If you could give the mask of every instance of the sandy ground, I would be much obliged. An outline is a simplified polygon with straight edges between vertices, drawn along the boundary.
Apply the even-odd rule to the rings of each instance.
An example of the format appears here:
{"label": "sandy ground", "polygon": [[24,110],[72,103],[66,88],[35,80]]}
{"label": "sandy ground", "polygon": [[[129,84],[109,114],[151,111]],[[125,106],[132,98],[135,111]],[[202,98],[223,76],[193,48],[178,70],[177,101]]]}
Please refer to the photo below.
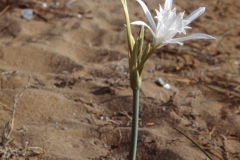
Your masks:
{"label": "sandy ground", "polygon": [[[123,13],[121,5],[119,0],[78,0],[69,5],[63,0],[56,7],[51,0],[46,1],[48,8],[42,8],[40,1],[29,0],[23,1],[12,1],[8,7],[6,1],[2,0],[0,4],[0,69],[1,75],[0,88],[0,133],[3,133],[4,127],[11,118],[14,99],[17,100],[13,128],[9,138],[16,138],[4,148],[2,143],[0,149],[0,157],[9,152],[13,159],[72,160],[127,160],[130,140],[132,105],[131,90],[129,86],[128,76],[127,47]],[[201,32],[215,36],[218,41],[187,41],[184,46],[174,45],[168,45],[159,50],[149,59],[143,73],[140,108],[140,121],[137,160],[206,160],[207,158],[193,143],[174,128],[179,129],[206,150],[214,160],[240,160],[240,50],[240,11],[240,0],[223,0],[183,0],[179,1],[175,0],[174,5],[178,12],[185,10],[187,15],[200,6],[206,6],[206,12],[190,25],[193,29],[188,30],[187,34]],[[133,0],[128,0],[131,20],[146,20],[142,10],[138,3]],[[22,8],[32,8],[35,16],[29,21],[21,17]],[[159,3],[164,4],[164,0],[147,0],[147,4],[154,15]],[[159,86],[154,83],[157,78],[161,78],[172,87],[171,91]],[[151,42],[151,34],[146,30],[146,42]],[[139,27],[133,27],[133,34],[137,34]],[[27,85],[29,75],[30,79],[28,88],[22,92]],[[23,93],[22,97],[18,97],[19,93]]]}

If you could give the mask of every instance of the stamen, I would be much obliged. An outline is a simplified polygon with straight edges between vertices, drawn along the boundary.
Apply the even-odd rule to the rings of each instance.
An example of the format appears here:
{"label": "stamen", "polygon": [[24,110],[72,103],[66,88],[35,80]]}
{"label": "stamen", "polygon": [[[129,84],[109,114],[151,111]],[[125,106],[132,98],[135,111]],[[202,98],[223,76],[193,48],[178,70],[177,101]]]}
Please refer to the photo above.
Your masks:
{"label": "stamen", "polygon": [[170,16],[170,12],[168,12],[167,20],[168,19],[169,19]]}

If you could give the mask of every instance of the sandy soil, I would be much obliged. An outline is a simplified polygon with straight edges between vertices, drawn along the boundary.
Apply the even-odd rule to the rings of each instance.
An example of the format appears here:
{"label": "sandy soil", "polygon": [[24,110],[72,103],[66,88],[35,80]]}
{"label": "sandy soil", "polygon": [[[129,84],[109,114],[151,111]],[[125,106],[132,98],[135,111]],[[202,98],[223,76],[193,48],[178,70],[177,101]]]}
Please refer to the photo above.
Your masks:
{"label": "sandy soil", "polygon": [[[0,2],[0,69],[1,75],[0,88],[0,133],[3,133],[4,127],[11,118],[14,99],[17,100],[12,132],[9,138],[16,138],[4,148],[2,143],[0,149],[0,157],[3,151],[11,153],[13,159],[74,160],[123,160],[127,159],[130,140],[132,101],[128,78],[127,46],[122,7],[119,0],[90,0],[84,1],[78,0],[67,6],[67,0],[61,0],[59,6],[54,5],[52,0],[47,0],[48,8],[42,8],[40,1],[29,0],[16,1],[10,0],[9,9],[5,0]],[[206,12],[191,24],[192,30],[188,30],[188,34],[202,32],[215,36],[218,41],[187,41],[184,46],[174,45],[168,45],[157,51],[149,60],[144,70],[140,107],[140,121],[137,160],[207,160],[206,156],[188,139],[173,128],[178,128],[206,150],[214,160],[236,160],[240,159],[240,70],[240,20],[240,0],[230,0],[226,1],[216,0],[183,0],[179,1],[175,0],[174,4],[178,12],[185,10],[187,15],[200,6],[206,6]],[[146,20],[141,8],[136,1],[128,0],[131,20]],[[33,20],[28,21],[20,16],[22,8],[31,8],[34,12]],[[158,9],[158,3],[164,4],[164,0],[150,0],[146,3],[155,15],[154,9]],[[173,88],[168,90],[155,84],[156,78],[161,78]],[[146,42],[151,42],[151,34],[146,30]],[[22,92],[28,81],[30,75],[29,88]],[[138,31],[139,27],[133,27],[135,36]],[[22,97],[16,97],[19,93],[23,93]],[[77,14],[82,15],[78,19]]]}

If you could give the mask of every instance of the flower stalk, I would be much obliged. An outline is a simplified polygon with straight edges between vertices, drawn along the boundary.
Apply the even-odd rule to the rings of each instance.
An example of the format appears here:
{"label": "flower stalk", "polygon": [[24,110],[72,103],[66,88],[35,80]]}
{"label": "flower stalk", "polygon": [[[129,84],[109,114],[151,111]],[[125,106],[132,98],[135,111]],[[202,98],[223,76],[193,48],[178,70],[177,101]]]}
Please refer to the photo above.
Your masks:
{"label": "flower stalk", "polygon": [[132,90],[133,92],[133,108],[132,125],[131,138],[130,151],[129,156],[129,160],[134,160],[136,159],[137,147],[138,130],[139,110],[139,93],[140,89],[134,89]]}
{"label": "flower stalk", "polygon": [[138,37],[135,41],[132,35],[131,30],[129,16],[128,11],[127,4],[126,0],[120,0],[122,4],[124,11],[125,18],[126,24],[128,47],[129,51],[128,52],[129,65],[130,83],[133,94],[133,109],[132,122],[131,139],[129,155],[129,160],[135,160],[136,158],[137,149],[138,129],[139,109],[139,94],[141,86],[142,81],[141,78],[141,74],[143,67],[139,67],[139,65],[143,63],[142,62],[143,57],[147,57],[147,55],[150,49],[149,47],[143,51],[144,31],[144,26],[142,26],[139,32]]}

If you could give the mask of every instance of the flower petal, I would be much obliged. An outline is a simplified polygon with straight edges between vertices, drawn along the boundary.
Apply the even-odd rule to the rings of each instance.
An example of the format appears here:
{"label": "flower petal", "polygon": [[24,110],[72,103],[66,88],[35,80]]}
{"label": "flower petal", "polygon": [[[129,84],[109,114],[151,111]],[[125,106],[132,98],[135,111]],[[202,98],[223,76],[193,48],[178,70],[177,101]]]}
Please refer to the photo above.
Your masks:
{"label": "flower petal", "polygon": [[215,37],[205,34],[199,33],[195,33],[197,34],[192,34],[192,35],[180,38],[175,38],[171,40],[181,42],[188,40],[197,39],[217,39]]}
{"label": "flower petal", "polygon": [[166,0],[164,6],[164,10],[171,10],[172,6],[172,4],[173,0]]}
{"label": "flower petal", "polygon": [[183,19],[189,22],[185,25],[187,25],[197,18],[198,17],[205,11],[205,7],[202,7],[198,8],[198,9],[194,11],[189,15],[185,18]]}
{"label": "flower petal", "polygon": [[150,12],[145,4],[142,0],[137,0],[142,7],[146,16],[146,17],[148,20],[150,24],[150,25],[155,32],[156,29],[156,25],[154,21]]}
{"label": "flower petal", "polygon": [[154,37],[156,36],[155,32],[151,29],[152,28],[145,23],[146,22],[140,21],[135,21],[130,24],[135,25],[146,26],[150,31]]}
{"label": "flower petal", "polygon": [[169,40],[168,40],[164,42],[164,44],[173,43],[171,44],[176,44],[183,45],[183,43],[179,41],[177,41],[173,39]]}

